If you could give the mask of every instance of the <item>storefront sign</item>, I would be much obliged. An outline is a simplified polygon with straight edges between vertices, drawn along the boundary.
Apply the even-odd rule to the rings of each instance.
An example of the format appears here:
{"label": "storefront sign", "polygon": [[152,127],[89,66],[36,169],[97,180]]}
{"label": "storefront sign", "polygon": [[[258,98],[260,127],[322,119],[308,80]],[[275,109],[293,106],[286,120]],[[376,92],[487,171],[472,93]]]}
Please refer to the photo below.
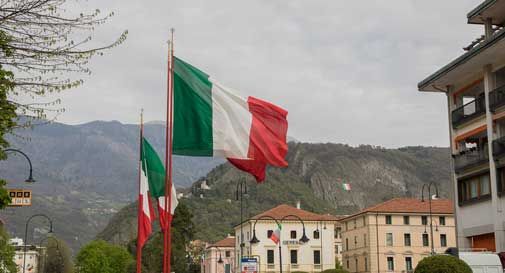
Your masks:
{"label": "storefront sign", "polygon": [[241,272],[244,273],[257,273],[258,271],[258,262],[257,258],[242,258],[241,261]]}

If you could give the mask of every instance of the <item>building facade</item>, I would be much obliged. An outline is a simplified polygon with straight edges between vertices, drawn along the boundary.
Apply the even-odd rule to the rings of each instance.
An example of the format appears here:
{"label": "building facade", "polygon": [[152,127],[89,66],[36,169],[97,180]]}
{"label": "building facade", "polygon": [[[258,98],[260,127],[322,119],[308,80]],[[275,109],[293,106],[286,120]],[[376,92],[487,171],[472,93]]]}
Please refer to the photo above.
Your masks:
{"label": "building facade", "polygon": [[[432,213],[430,218],[429,209],[429,202],[417,199],[399,198],[388,201],[366,209],[358,213],[342,219],[343,267],[351,273],[364,272],[369,273],[374,272],[412,272],[419,261],[431,254],[432,239],[435,253],[443,253],[447,248],[456,246],[456,239],[452,200],[432,200]],[[431,238],[430,219],[432,224],[433,232],[433,238]]]}
{"label": "building facade", "polygon": [[[259,272],[279,272],[281,263],[280,259],[282,256],[282,272],[289,272],[295,271],[316,272],[335,268],[335,261],[338,257],[341,261],[341,239],[340,234],[341,228],[337,217],[329,215],[322,215],[303,210],[299,208],[286,205],[281,205],[252,217],[235,227],[236,240],[235,244],[236,250],[236,260],[237,270],[240,270],[241,251],[244,257],[256,257],[259,262]],[[272,236],[278,228],[277,224],[281,224],[279,244],[277,244],[272,240]],[[308,241],[300,240],[307,237]]]}
{"label": "building facade", "polygon": [[40,269],[41,253],[45,251],[45,248],[38,247],[30,245],[26,246],[26,257],[24,257],[25,251],[24,253],[25,247],[22,239],[18,238],[14,238],[9,241],[12,246],[14,246],[15,250],[14,261],[17,266],[17,273],[23,273],[23,263],[26,258],[25,265],[26,265],[25,272],[32,273],[37,273],[41,272]]}
{"label": "building facade", "polygon": [[213,244],[208,245],[205,250],[202,258],[201,265],[201,273],[235,273],[235,253],[235,236],[229,236],[224,239]]}
{"label": "building facade", "polygon": [[486,0],[467,15],[469,23],[483,25],[483,35],[464,48],[466,52],[456,59],[431,75],[417,85],[420,91],[445,93],[447,101],[450,141],[453,171],[452,175],[455,203],[458,243],[460,249],[476,248],[499,252],[505,251],[504,215],[505,195],[505,124],[505,30],[502,26],[505,22],[505,0]]}

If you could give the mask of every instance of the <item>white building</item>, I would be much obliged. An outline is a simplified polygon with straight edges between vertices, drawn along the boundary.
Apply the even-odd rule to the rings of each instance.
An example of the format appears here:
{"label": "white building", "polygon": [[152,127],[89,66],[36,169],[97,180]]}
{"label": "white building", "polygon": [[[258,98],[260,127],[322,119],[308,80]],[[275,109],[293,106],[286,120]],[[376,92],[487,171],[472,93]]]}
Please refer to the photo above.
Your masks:
{"label": "white building", "polygon": [[[418,84],[419,90],[425,92],[437,92],[445,95],[448,114],[440,117],[448,121],[450,143],[452,158],[452,176],[455,207],[458,245],[461,249],[476,248],[497,252],[505,252],[505,234],[504,230],[505,214],[505,64],[505,0],[486,0],[467,14],[468,23],[481,25],[483,34],[464,48],[465,52],[457,58],[429,76]],[[445,34],[439,33],[442,40]]]}
{"label": "white building", "polygon": [[[235,226],[236,239],[235,244],[235,256],[236,272],[240,272],[241,241],[243,257],[255,257],[259,260],[259,272],[278,272],[280,268],[279,244],[275,244],[269,237],[278,228],[277,223],[282,226],[280,234],[280,247],[282,255],[282,268],[283,272],[297,271],[318,272],[328,269],[334,269],[336,257],[341,261],[341,243],[340,234],[341,228],[337,217],[329,215],[321,215],[286,205],[281,205],[257,215],[245,221],[240,225]],[[301,237],[308,238],[307,242],[300,241]],[[253,237],[258,241],[252,242]]]}
{"label": "white building", "polygon": [[213,244],[208,245],[205,250],[202,258],[201,267],[201,273],[230,273],[235,272],[235,236],[229,236],[224,239]]}
{"label": "white building", "polygon": [[10,244],[15,247],[15,252],[14,261],[17,266],[18,273],[23,273],[23,263],[25,258],[26,260],[26,266],[25,273],[37,273],[41,271],[39,271],[40,265],[40,253],[45,249],[30,245],[26,246],[27,249],[26,254],[26,258],[24,256],[24,249],[25,247],[22,239],[18,238],[14,238],[9,240]]}

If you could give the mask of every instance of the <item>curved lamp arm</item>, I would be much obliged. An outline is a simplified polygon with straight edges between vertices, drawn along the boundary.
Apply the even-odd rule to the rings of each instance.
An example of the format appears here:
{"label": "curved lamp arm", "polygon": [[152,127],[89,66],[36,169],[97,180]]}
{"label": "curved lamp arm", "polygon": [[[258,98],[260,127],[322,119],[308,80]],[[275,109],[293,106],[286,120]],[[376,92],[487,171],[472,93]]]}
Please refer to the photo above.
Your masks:
{"label": "curved lamp arm", "polygon": [[270,216],[266,215],[264,216],[262,216],[256,219],[253,226],[253,236],[251,240],[250,241],[251,244],[256,244],[260,242],[256,236],[255,231],[255,227],[258,221],[260,220],[267,219],[275,221],[275,222],[279,227],[280,225],[280,224],[277,219],[274,218]]}
{"label": "curved lamp arm", "polygon": [[285,220],[289,217],[295,218],[302,223],[303,231],[302,237],[300,238],[300,242],[305,243],[306,243],[310,240],[306,235],[306,231],[305,227],[304,222],[299,216],[295,215],[287,215],[280,219],[281,222]]}
{"label": "curved lamp arm", "polygon": [[12,149],[10,148],[8,149],[2,150],[5,152],[16,152],[20,154],[25,157],[29,164],[29,176],[27,180],[25,180],[25,182],[32,183],[37,181],[33,179],[33,171],[32,164],[30,159],[25,153],[20,150],[16,149]]}

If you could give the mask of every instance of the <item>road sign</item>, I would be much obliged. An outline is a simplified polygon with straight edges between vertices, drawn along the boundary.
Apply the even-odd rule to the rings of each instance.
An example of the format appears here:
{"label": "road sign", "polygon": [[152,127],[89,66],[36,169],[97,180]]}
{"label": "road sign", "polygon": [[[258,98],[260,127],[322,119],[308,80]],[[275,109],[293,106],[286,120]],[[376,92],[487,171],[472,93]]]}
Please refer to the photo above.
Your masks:
{"label": "road sign", "polygon": [[241,261],[241,272],[244,273],[257,273],[258,271],[258,259],[256,258],[248,257],[246,258],[242,258]]}
{"label": "road sign", "polygon": [[11,203],[7,206],[31,206],[32,204],[32,191],[30,190],[16,189],[7,189],[8,193],[11,199]]}

